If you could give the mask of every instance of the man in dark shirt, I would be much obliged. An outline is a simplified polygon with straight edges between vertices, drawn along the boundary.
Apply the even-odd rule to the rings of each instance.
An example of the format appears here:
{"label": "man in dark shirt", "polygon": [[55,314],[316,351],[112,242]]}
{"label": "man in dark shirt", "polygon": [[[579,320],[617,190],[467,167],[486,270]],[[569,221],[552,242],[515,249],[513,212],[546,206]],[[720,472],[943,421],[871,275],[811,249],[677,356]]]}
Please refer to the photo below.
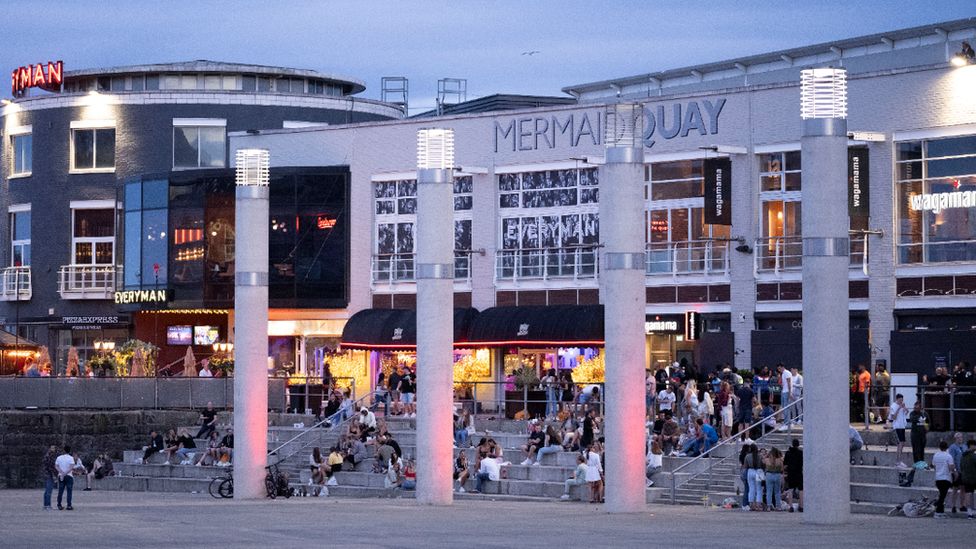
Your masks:
{"label": "man in dark shirt", "polygon": [[739,425],[738,429],[741,434],[753,421],[752,414],[752,402],[755,395],[750,382],[745,382],[735,395],[739,401],[738,407],[739,419]]}
{"label": "man in dark shirt", "polygon": [[660,436],[663,426],[667,420],[667,416],[666,412],[662,411],[658,414],[658,418],[654,422],[652,429],[652,440],[656,439]]}
{"label": "man in dark shirt", "polygon": [[522,446],[522,450],[527,459],[521,463],[523,465],[531,465],[539,449],[544,446],[545,436],[541,429],[541,424],[537,423],[533,425],[533,431],[529,435],[527,444]]}
{"label": "man in dark shirt", "polygon": [[221,455],[228,455],[228,463],[232,463],[233,459],[234,439],[233,428],[229,427],[225,436],[221,439],[220,446],[220,451]]}
{"label": "man in dark shirt", "polygon": [[396,455],[402,457],[403,455],[402,451],[400,446],[396,440],[395,441],[392,433],[388,433],[386,439],[386,444],[392,447],[395,451]]}
{"label": "man in dark shirt", "polygon": [[798,493],[799,501],[798,511],[803,513],[803,454],[799,447],[799,439],[793,439],[791,448],[785,453],[784,462],[786,477],[786,483],[788,490],[787,495],[787,499],[789,506],[789,512],[794,512],[793,505],[793,493],[795,489]]}
{"label": "man in dark shirt", "polygon": [[202,424],[200,429],[194,438],[199,439],[207,438],[210,432],[215,430],[216,416],[217,412],[213,408],[212,402],[208,402],[207,409],[202,411],[200,417]]}
{"label": "man in dark shirt", "polygon": [[43,457],[43,472],[45,480],[45,489],[43,499],[43,509],[52,511],[51,500],[53,489],[57,481],[58,475],[55,463],[57,458],[55,445],[52,444]]}
{"label": "man in dark shirt", "polygon": [[143,460],[143,464],[148,464],[148,459],[152,454],[163,450],[164,446],[163,437],[154,430],[150,433],[151,442],[145,449]]}
{"label": "man in dark shirt", "polygon": [[580,442],[580,449],[585,450],[589,445],[593,443],[593,427],[595,410],[591,409],[586,412],[586,414],[583,423],[583,430]]}

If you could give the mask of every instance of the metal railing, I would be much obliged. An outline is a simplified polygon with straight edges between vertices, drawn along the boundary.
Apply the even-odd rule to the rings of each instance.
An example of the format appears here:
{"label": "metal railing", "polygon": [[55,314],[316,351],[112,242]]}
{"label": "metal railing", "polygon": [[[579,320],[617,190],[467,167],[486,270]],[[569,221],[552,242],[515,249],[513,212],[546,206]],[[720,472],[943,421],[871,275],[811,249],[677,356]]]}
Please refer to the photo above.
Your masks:
{"label": "metal railing", "polygon": [[2,281],[0,281],[0,300],[6,301],[29,300],[32,296],[31,270],[29,266],[17,266],[3,269],[2,274]]}
{"label": "metal railing", "polygon": [[[231,408],[234,404],[234,378],[170,377],[166,378],[144,377],[91,378],[85,377],[44,377],[38,378],[6,376],[0,378],[0,404],[5,408],[32,409],[90,409],[109,410],[132,409],[188,409],[204,407],[208,401],[221,408]],[[268,386],[268,406],[270,410],[284,411],[286,404],[285,379],[270,378]]]}
{"label": "metal railing", "polygon": [[[802,269],[803,252],[802,247],[802,236],[758,237],[755,243],[755,273],[773,273],[778,275],[785,271],[798,271]],[[868,234],[849,237],[849,267],[854,268],[861,268],[867,275],[868,253]]]}
{"label": "metal railing", "polygon": [[62,299],[111,299],[116,289],[116,282],[122,280],[122,267],[113,265],[65,265],[60,268],[59,273],[58,289]]}
{"label": "metal railing", "polygon": [[669,275],[673,276],[693,274],[728,275],[730,269],[729,252],[731,244],[727,241],[704,240],[700,241],[670,242],[652,243],[646,245],[646,275]]}
{"label": "metal railing", "polygon": [[917,401],[921,397],[922,407],[927,416],[929,430],[938,432],[957,431],[971,432],[976,430],[976,386],[937,385],[929,384],[909,385],[899,384],[888,389],[887,404],[883,404],[884,399],[878,402],[878,392],[869,387],[867,398],[864,399],[863,408],[858,414],[863,413],[865,429],[870,423],[872,410],[879,413],[883,410],[887,413],[894,402],[896,394],[913,395]]}
{"label": "metal railing", "polygon": [[[371,279],[374,284],[394,284],[404,282],[416,282],[416,253],[400,253],[398,254],[376,254],[372,255]],[[454,264],[454,282],[470,283],[471,277],[471,251],[455,251]]]}
{"label": "metal railing", "polygon": [[[738,448],[742,433],[750,433],[754,428],[761,427],[768,422],[770,417],[774,418],[789,411],[793,412],[796,409],[803,409],[797,405],[802,403],[803,397],[794,400],[787,406],[775,412],[770,416],[757,421],[738,433],[724,440],[718,442],[707,451],[674,469],[670,473],[670,504],[675,504],[677,489],[707,472],[708,476],[707,489],[713,484],[713,471],[716,466],[720,465],[731,458],[737,458],[737,451],[723,458],[717,462],[713,462],[713,455],[716,449],[727,444],[734,444]],[[676,482],[675,474],[700,462],[707,459],[709,464],[703,469],[694,473],[680,483]],[[770,428],[769,432],[765,432],[754,441],[760,446],[764,446],[766,437],[778,430],[775,428]],[[792,436],[792,421],[786,424],[787,430],[787,437]],[[794,420],[802,420],[803,412],[790,417]]]}
{"label": "metal railing", "polygon": [[[557,386],[555,394],[551,394],[540,385],[516,387],[510,382],[479,382],[461,383],[455,382],[455,395],[454,400],[462,409],[466,409],[474,416],[495,416],[502,418],[514,419],[518,416],[524,419],[538,419],[555,416],[559,411],[567,410],[576,414],[596,406],[602,418],[604,410],[604,384],[571,384],[569,388],[572,395],[572,401],[562,401],[562,389]],[[595,400],[591,397],[581,398],[584,389],[592,385],[600,389]]]}
{"label": "metal railing", "polygon": [[[289,459],[313,446],[323,446],[323,439],[327,436],[337,431],[356,414],[350,414],[350,417],[339,417],[338,421],[332,422],[332,417],[325,418],[306,429],[300,432],[289,440],[282,443],[268,452],[268,456],[277,456],[285,448],[289,445],[295,443],[304,438],[306,439],[297,449],[284,456],[279,456],[274,465],[279,464]],[[355,409],[366,401],[366,399],[375,396],[376,392],[370,392],[355,400],[350,408]],[[318,437],[308,438],[307,435],[317,430]]]}
{"label": "metal railing", "polygon": [[554,248],[539,248],[496,251],[495,266],[495,281],[509,281],[517,283],[522,280],[545,280],[554,279],[565,280],[598,279],[599,275],[598,262],[598,253],[599,245],[582,245]]}

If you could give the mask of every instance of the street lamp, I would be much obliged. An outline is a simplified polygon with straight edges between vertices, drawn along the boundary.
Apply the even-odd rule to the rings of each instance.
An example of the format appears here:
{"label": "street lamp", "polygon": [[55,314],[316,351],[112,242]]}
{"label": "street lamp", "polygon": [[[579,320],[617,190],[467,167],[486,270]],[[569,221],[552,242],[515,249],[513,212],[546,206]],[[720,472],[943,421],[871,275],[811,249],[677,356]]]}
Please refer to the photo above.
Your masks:
{"label": "street lamp", "polygon": [[269,186],[269,151],[265,149],[239,149],[236,155],[236,199],[235,206],[236,226],[234,338],[239,342],[234,372],[234,421],[236,429],[235,470],[235,499],[260,499],[266,496],[264,481],[267,462],[267,429],[268,387],[267,366],[268,344]]}
{"label": "street lamp", "polygon": [[645,279],[643,151],[643,106],[639,104],[619,103],[606,106],[606,163],[599,167],[600,194],[599,207],[601,226],[600,240],[604,247],[604,268],[600,278],[601,301],[604,305],[606,408],[606,493],[607,511],[612,513],[644,511],[646,504],[644,469],[645,441],[643,436],[633,436],[644,431],[645,305]]}
{"label": "street lamp", "polygon": [[820,68],[801,71],[801,110],[802,126],[801,149],[803,168],[802,208],[804,212],[802,274],[802,346],[804,379],[804,439],[808,441],[805,447],[804,473],[807,479],[805,521],[822,524],[839,524],[849,520],[850,498],[848,453],[849,409],[848,395],[849,351],[849,290],[848,286],[849,250],[847,196],[847,97],[846,70],[831,68]]}
{"label": "street lamp", "polygon": [[115,342],[107,340],[103,341],[96,340],[94,343],[95,349],[99,352],[100,356],[104,356],[108,353],[112,352],[115,347]]}
{"label": "street lamp", "polygon": [[417,440],[418,476],[423,479],[417,490],[417,502],[430,505],[450,505],[453,501],[452,405],[453,401],[453,280],[454,255],[453,192],[454,138],[452,129],[431,128],[418,130],[417,161],[418,172],[417,211],[417,377],[418,393],[423,395],[417,406]]}

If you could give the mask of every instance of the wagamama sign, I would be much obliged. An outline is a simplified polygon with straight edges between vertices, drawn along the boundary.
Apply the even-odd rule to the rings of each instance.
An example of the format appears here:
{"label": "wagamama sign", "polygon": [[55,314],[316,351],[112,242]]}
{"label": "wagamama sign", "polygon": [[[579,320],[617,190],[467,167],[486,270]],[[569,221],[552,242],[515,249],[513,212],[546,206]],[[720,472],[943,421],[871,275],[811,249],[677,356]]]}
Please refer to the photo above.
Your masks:
{"label": "wagamama sign", "polygon": [[927,210],[937,214],[946,209],[976,207],[976,191],[958,191],[952,192],[913,195],[909,197],[910,208],[914,211]]}

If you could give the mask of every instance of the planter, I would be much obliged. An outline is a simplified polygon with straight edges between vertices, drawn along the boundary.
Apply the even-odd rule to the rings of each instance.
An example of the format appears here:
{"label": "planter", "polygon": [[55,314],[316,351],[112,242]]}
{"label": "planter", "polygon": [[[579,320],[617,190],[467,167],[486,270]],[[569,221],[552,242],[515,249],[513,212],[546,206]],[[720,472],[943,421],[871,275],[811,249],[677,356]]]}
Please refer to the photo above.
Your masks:
{"label": "planter", "polygon": [[508,419],[514,419],[516,414],[524,409],[526,394],[527,394],[527,419],[544,416],[546,407],[546,393],[542,390],[530,390],[526,393],[522,390],[505,391],[505,414]]}

